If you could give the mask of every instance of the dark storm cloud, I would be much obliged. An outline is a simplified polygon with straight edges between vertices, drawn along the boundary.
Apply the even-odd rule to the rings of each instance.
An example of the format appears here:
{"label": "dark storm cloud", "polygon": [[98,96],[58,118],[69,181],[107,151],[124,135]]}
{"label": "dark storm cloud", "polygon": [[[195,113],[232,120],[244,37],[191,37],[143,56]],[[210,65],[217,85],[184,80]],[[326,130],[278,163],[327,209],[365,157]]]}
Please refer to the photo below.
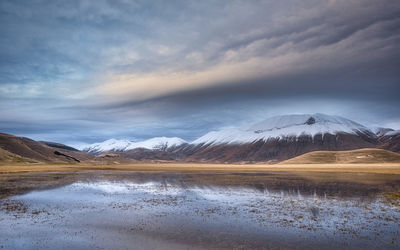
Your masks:
{"label": "dark storm cloud", "polygon": [[400,74],[398,68],[400,64],[400,5],[395,0],[343,1],[102,1],[0,1],[0,102],[1,108],[0,131],[64,142],[91,142],[112,137],[139,139],[163,135],[193,139],[209,130],[283,113],[323,112],[346,116],[367,124],[400,126],[400,115],[397,108],[400,104]]}

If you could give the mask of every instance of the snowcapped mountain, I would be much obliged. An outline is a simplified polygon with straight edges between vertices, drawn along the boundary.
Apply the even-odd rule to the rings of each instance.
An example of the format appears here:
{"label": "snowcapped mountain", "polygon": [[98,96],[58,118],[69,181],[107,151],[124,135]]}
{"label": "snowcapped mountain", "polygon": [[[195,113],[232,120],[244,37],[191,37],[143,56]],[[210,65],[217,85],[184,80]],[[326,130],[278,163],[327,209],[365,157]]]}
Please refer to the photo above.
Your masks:
{"label": "snowcapped mountain", "polygon": [[239,162],[264,162],[285,160],[306,153],[319,150],[348,150],[364,148],[381,148],[390,150],[394,152],[400,152],[400,133],[391,129],[383,128],[368,128],[358,123],[342,117],[315,113],[317,114],[285,115],[272,117],[260,122],[237,128],[230,128],[210,132],[189,143],[179,138],[158,137],[138,142],[111,139],[100,143],[95,143],[84,149],[84,151],[95,154],[113,151],[124,157],[139,160],[185,161],[196,162],[224,162],[228,163]]}
{"label": "snowcapped mountain", "polygon": [[89,153],[98,153],[110,151],[124,151],[127,147],[131,145],[132,141],[127,140],[110,139],[103,142],[91,144],[81,150]]}
{"label": "snowcapped mountain", "polygon": [[309,136],[313,137],[318,134],[322,135],[326,134],[330,134],[334,135],[338,133],[356,134],[374,134],[371,130],[362,125],[345,118],[337,116],[332,116],[318,113],[317,114],[285,115],[272,117],[258,123],[246,127],[240,128],[223,129],[223,130],[210,132],[194,141],[194,144],[216,145],[221,144],[243,144],[250,143],[262,140],[266,141],[270,139],[281,139],[291,137]]}
{"label": "snowcapped mountain", "polygon": [[210,132],[193,141],[191,145],[184,147],[178,155],[186,160],[192,161],[231,162],[256,162],[279,161],[291,158],[309,152],[319,150],[347,150],[363,148],[377,148],[379,144],[377,135],[367,127],[345,118],[337,116],[333,116],[317,113],[318,114],[286,115],[272,117],[255,124],[250,124],[244,127],[223,129]]}
{"label": "snowcapped mountain", "polygon": [[97,143],[92,144],[84,148],[83,151],[90,153],[96,153],[94,154],[113,151],[114,152],[122,152],[135,149],[137,148],[141,148],[153,150],[164,150],[168,148],[179,146],[188,142],[180,138],[174,137],[171,138],[167,137],[156,137],[143,141],[135,142],[127,140],[110,139],[103,142]]}
{"label": "snowcapped mountain", "polygon": [[143,141],[139,142],[135,142],[133,143],[125,149],[125,151],[134,149],[139,148],[151,149],[164,150],[168,148],[180,146],[181,145],[187,143],[186,141],[180,138],[176,137],[156,137]]}

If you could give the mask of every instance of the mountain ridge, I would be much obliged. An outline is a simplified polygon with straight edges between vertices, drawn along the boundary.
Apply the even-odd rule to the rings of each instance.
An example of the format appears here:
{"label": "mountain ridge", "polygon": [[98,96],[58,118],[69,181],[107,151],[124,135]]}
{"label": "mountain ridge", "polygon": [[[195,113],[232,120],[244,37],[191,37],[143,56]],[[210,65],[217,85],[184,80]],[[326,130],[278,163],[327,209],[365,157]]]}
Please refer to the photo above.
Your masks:
{"label": "mountain ridge", "polygon": [[241,128],[236,128],[224,129],[216,131],[212,131],[202,136],[194,141],[193,144],[215,145],[216,144],[242,144],[255,142],[261,140],[267,141],[268,139],[275,138],[282,139],[286,137],[299,137],[305,135],[309,135],[313,137],[318,134],[335,134],[341,132],[351,134],[363,133],[371,136],[375,135],[369,128],[345,118],[338,116],[333,116],[317,113],[316,114],[286,115],[271,117],[265,120],[249,126]]}
{"label": "mountain ridge", "polygon": [[222,163],[239,163],[278,162],[290,159],[313,151],[335,151],[352,150],[364,148],[378,148],[385,149],[395,152],[400,152],[400,131],[387,128],[370,128],[348,119],[338,116],[331,116],[319,113],[313,114],[275,116],[256,123],[237,128],[223,129],[209,132],[193,141],[189,142],[177,137],[156,137],[141,141],[137,141],[110,139],[100,143],[93,143],[82,152],[63,144],[52,142],[36,142],[27,138],[13,136],[0,133],[0,148],[12,153],[3,152],[4,157],[8,159],[17,159],[13,154],[38,161],[55,162],[72,162],[105,160],[109,162],[152,161],[197,162]]}
{"label": "mountain ridge", "polygon": [[141,141],[136,142],[124,139],[120,140],[114,139],[110,139],[99,143],[95,143],[88,146],[81,150],[85,152],[97,154],[107,152],[120,152],[132,150],[140,148],[154,150],[165,150],[169,148],[176,147],[187,143],[186,141],[180,138],[176,137],[156,137]]}

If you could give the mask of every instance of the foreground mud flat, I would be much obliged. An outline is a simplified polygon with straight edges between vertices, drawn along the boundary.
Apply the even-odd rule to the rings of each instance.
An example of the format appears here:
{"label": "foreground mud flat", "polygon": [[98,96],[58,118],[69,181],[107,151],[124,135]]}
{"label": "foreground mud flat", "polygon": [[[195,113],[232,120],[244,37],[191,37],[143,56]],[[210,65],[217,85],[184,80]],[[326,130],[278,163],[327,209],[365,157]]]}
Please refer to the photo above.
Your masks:
{"label": "foreground mud flat", "polygon": [[23,190],[17,194],[0,200],[0,246],[7,249],[58,248],[72,248],[76,249],[93,248],[177,249],[266,248],[335,249],[339,248],[378,249],[398,249],[400,245],[400,207],[386,198],[385,194],[392,193],[400,187],[398,176],[387,175],[323,174],[302,175],[286,173],[216,173],[114,172],[97,172],[67,173],[43,173],[2,176],[3,190],[18,186],[24,180]]}

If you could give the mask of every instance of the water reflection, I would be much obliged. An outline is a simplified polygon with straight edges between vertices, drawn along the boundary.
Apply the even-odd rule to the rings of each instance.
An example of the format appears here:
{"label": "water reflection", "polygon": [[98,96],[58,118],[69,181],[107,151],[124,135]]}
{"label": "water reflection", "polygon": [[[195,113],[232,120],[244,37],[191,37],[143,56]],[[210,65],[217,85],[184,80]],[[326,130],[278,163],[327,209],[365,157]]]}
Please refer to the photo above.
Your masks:
{"label": "water reflection", "polygon": [[291,248],[378,248],[394,249],[399,247],[399,224],[400,212],[399,208],[388,204],[379,198],[367,199],[318,196],[316,190],[307,194],[298,189],[274,191],[264,186],[241,186],[189,185],[180,181],[168,181],[162,178],[158,180],[124,181],[101,180],[93,181],[79,181],[63,187],[49,190],[35,191],[22,195],[12,197],[11,201],[20,203],[28,208],[24,211],[1,210],[0,215],[0,245],[7,248],[57,248],[62,247],[85,248],[91,247],[108,248],[126,248],[147,249],[151,248],[168,249],[209,248],[266,248],[270,247]]}

